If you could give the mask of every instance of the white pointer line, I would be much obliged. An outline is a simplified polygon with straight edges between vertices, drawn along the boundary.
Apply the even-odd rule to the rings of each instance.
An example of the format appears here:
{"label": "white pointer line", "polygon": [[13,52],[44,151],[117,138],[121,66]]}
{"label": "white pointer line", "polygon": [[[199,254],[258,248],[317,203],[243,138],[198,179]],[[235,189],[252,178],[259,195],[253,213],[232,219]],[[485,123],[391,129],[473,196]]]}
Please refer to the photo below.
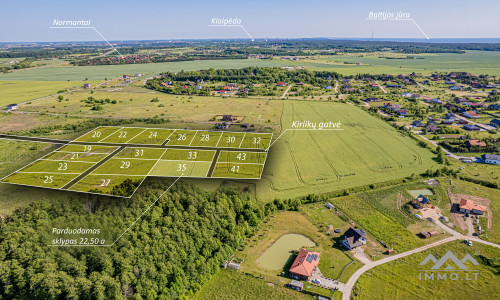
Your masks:
{"label": "white pointer line", "polygon": [[422,33],[427,39],[430,39],[422,29],[416,22],[413,18],[408,19],[388,18],[368,18],[365,20],[374,21],[412,21]]}
{"label": "white pointer line", "polygon": [[168,190],[183,176],[183,174],[175,180],[156,200],[133,222],[114,242],[112,244],[108,245],[46,245],[49,246],[61,247],[66,246],[83,246],[110,247],[114,245],[133,225],[142,218],[143,215],[150,210],[152,206],[154,206],[159,199],[163,197]]}
{"label": "white pointer line", "polygon": [[253,42],[254,40],[254,39],[249,33],[243,26],[244,25],[209,25],[207,26],[214,27],[241,27],[251,39]]}
{"label": "white pointer line", "polygon": [[100,35],[105,42],[110,46],[123,58],[123,56],[108,40],[94,27],[66,27],[56,26],[52,26],[51,29],[57,29],[55,28],[62,29],[93,29],[96,33]]}
{"label": "white pointer line", "polygon": [[268,148],[269,149],[281,136],[289,130],[297,131],[304,130],[321,131],[342,131],[345,129],[313,129],[301,128],[299,129],[286,129],[272,142]]}

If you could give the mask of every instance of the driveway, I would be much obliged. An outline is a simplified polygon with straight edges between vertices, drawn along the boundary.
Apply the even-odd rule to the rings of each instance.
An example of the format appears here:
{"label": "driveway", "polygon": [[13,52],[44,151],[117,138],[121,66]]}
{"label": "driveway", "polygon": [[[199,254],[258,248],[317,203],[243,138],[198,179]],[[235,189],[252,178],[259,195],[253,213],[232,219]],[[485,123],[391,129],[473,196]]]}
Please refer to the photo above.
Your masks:
{"label": "driveway", "polygon": [[[319,268],[317,266],[313,271],[309,279],[308,283],[324,288],[332,290],[336,289],[342,291],[344,284],[339,282],[340,281],[336,280],[323,276]],[[313,283],[312,281],[317,279],[320,280],[321,284]]]}

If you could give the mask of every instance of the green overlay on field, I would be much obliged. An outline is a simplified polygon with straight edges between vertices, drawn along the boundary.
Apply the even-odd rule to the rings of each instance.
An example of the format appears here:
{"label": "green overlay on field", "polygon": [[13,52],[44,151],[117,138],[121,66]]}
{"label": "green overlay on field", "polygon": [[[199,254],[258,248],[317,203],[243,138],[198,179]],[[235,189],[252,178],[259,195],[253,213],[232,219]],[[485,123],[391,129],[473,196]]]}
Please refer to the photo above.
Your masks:
{"label": "green overlay on field", "polygon": [[87,133],[2,179],[3,182],[14,184],[122,197],[131,197],[147,176],[164,177],[179,177],[245,179],[260,179],[266,160],[272,137],[272,133],[233,132],[129,127],[101,126]]}

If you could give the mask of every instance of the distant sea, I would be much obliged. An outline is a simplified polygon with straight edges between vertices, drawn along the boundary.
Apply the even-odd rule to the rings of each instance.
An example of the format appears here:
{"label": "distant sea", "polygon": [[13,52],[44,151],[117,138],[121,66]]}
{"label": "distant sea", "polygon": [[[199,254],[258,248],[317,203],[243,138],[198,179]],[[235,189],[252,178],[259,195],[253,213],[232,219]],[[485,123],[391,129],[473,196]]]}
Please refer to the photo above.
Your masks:
{"label": "distant sea", "polygon": [[364,38],[326,38],[333,40],[348,40],[371,41],[382,41],[401,42],[424,43],[500,43],[500,38],[432,38],[430,39],[420,38]]}

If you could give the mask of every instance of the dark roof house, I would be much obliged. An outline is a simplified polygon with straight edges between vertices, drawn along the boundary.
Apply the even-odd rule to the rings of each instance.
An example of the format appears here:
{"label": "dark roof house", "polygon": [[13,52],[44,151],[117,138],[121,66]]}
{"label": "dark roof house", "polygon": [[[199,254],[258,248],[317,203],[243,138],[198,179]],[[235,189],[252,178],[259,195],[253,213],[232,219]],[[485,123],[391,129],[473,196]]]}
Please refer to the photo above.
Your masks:
{"label": "dark roof house", "polygon": [[342,245],[348,249],[350,250],[364,245],[366,244],[366,234],[364,230],[359,229],[355,229],[351,227],[344,233],[344,237],[341,241]]}

